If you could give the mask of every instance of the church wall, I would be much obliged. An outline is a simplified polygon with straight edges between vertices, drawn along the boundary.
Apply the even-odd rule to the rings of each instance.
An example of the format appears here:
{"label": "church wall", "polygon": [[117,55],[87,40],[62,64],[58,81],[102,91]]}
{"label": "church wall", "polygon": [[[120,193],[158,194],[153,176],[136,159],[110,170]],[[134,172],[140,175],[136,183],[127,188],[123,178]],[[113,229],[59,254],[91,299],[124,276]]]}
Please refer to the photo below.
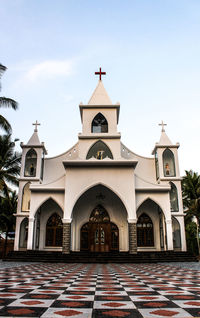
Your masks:
{"label": "church wall", "polygon": [[73,208],[80,195],[95,185],[102,184],[110,188],[113,192],[117,194],[124,204],[127,210],[128,214],[128,218],[132,219],[136,219],[135,200],[135,191],[133,173],[133,168],[116,168],[112,167],[102,168],[89,168],[83,167],[85,168],[74,168],[66,169],[65,199],[65,214],[64,218],[70,219]]}
{"label": "church wall", "polygon": [[[65,160],[70,158],[73,159],[78,156],[78,153],[77,144],[66,152],[63,154],[55,157],[49,158],[45,158],[44,163],[44,172],[43,183],[47,183],[52,182],[58,179],[64,175],[65,174],[65,170],[62,162]],[[71,157],[70,155],[71,153]],[[73,158],[72,156],[73,154]]]}
{"label": "church wall", "polygon": [[117,130],[117,110],[113,111],[113,108],[108,109],[108,108],[103,109],[101,108],[93,108],[95,109],[90,108],[88,109],[84,109],[83,113],[82,114],[82,120],[83,124],[82,129],[82,133],[87,135],[91,133],[91,125],[94,118],[99,112],[103,114],[106,119],[108,123],[108,134],[116,134]]}

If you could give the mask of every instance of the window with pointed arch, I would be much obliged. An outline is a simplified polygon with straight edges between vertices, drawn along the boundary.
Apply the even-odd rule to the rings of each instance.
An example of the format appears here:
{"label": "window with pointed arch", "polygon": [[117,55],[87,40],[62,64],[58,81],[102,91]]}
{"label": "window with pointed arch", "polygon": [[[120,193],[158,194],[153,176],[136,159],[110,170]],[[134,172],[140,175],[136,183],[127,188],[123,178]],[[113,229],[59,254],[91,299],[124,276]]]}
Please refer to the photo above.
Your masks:
{"label": "window with pointed arch", "polygon": [[103,115],[102,113],[98,113],[94,118],[92,122],[91,132],[94,133],[107,133],[108,131],[108,123],[106,119]]}
{"label": "window with pointed arch", "polygon": [[102,160],[107,157],[111,159],[113,159],[113,156],[109,148],[105,143],[100,140],[101,141],[98,141],[94,144],[92,146],[89,150],[87,155],[86,159],[89,159],[93,157],[99,160]]}
{"label": "window with pointed arch", "polygon": [[21,211],[25,212],[30,210],[30,203],[31,195],[30,186],[30,182],[26,183],[23,189],[22,196],[22,202]]}
{"label": "window with pointed arch", "polygon": [[176,175],[175,170],[175,161],[173,152],[169,149],[167,147],[163,153],[163,166],[164,176],[167,177],[174,177]]}
{"label": "window with pointed arch", "polygon": [[138,219],[137,224],[137,246],[140,247],[149,247],[154,246],[154,237],[153,228],[153,224],[151,219],[147,214],[143,213]]}
{"label": "window with pointed arch", "polygon": [[37,158],[37,154],[35,150],[34,149],[30,149],[27,153],[25,159],[25,165],[24,176],[27,177],[35,177],[36,175]]}
{"label": "window with pointed arch", "polygon": [[62,246],[63,228],[63,224],[60,216],[56,213],[55,213],[51,215],[51,216],[48,220],[46,226],[46,246],[51,246],[51,247],[55,246],[56,247],[60,247]]}
{"label": "window with pointed arch", "polygon": [[171,189],[170,192],[170,200],[171,212],[175,212],[179,211],[178,200],[178,194],[176,185],[174,183],[170,182]]}

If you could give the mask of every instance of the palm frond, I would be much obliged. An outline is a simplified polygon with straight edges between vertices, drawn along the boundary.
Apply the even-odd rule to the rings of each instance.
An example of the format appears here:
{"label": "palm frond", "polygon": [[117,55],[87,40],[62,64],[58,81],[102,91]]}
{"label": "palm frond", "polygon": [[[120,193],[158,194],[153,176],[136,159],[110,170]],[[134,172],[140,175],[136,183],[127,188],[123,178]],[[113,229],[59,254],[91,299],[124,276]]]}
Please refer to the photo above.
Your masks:
{"label": "palm frond", "polygon": [[0,128],[4,130],[4,131],[9,134],[13,131],[12,130],[10,123],[6,120],[6,118],[1,115],[0,116]]}
{"label": "palm frond", "polygon": [[18,109],[18,103],[14,100],[13,99],[4,97],[0,97],[0,107],[4,107],[11,108],[15,110]]}

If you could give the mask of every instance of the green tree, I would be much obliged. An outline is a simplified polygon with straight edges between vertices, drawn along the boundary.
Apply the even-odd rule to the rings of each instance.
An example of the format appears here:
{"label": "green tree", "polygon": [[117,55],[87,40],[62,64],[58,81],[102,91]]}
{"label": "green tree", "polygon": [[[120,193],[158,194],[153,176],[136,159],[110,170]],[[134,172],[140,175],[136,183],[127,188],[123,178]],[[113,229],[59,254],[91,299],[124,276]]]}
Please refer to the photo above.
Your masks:
{"label": "green tree", "polygon": [[199,251],[200,253],[199,240],[199,236],[200,216],[200,177],[197,173],[190,170],[191,171],[186,171],[186,175],[183,178],[182,183],[182,187],[183,201],[184,211],[186,214],[185,219],[186,225],[186,230],[189,229],[188,233],[191,233],[191,226],[187,226],[189,224],[193,221],[193,217],[195,217],[197,222],[197,229],[196,233],[197,241]]}
{"label": "green tree", "polygon": [[11,135],[0,135],[0,192],[3,196],[8,197],[9,197],[10,185],[18,186],[18,177],[20,173],[21,153],[15,151],[15,143],[16,139],[14,142],[11,140]]}
{"label": "green tree", "polygon": [[0,228],[1,232],[5,233],[5,238],[3,252],[3,258],[6,254],[7,244],[8,240],[9,232],[13,232],[15,227],[15,218],[14,214],[16,213],[17,209],[17,201],[18,197],[17,196],[16,191],[9,191],[9,192],[8,196],[1,196],[0,199]]}
{"label": "green tree", "polygon": [[[0,107],[7,107],[11,108],[15,110],[18,108],[18,105],[16,101],[10,98],[2,97],[0,97]],[[10,124],[5,117],[0,114],[0,128],[2,128],[6,133],[10,134],[12,130]],[[1,75],[5,72],[7,68],[4,65],[0,64],[0,78],[1,80]]]}

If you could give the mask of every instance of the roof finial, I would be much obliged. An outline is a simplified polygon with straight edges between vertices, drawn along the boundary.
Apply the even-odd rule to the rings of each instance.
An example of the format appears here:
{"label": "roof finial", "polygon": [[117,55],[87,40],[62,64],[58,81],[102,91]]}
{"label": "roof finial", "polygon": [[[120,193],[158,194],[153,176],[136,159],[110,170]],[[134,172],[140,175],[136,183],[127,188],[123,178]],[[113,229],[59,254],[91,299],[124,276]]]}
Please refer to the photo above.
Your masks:
{"label": "roof finial", "polygon": [[165,132],[164,126],[166,126],[168,125],[164,123],[163,120],[162,120],[160,124],[157,125],[162,126],[162,130],[160,131]]}
{"label": "roof finial", "polygon": [[35,127],[34,132],[35,132],[39,131],[37,130],[37,126],[41,125],[36,119],[36,122],[31,125],[34,125]]}
{"label": "roof finial", "polygon": [[102,72],[101,70],[101,66],[99,72],[95,72],[95,75],[99,75],[99,79],[101,82],[101,75],[106,75],[106,72]]}

